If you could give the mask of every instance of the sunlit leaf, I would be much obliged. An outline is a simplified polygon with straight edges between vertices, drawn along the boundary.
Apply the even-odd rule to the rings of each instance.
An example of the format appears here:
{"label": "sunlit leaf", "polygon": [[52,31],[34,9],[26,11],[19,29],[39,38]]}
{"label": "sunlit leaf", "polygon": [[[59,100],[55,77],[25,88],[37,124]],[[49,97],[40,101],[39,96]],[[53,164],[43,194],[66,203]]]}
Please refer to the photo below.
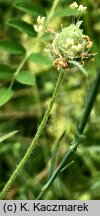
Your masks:
{"label": "sunlit leaf", "polygon": [[0,88],[0,107],[10,100],[14,93],[13,92],[11,89],[4,88]]}
{"label": "sunlit leaf", "polygon": [[21,71],[16,78],[16,80],[20,83],[27,85],[35,85],[35,76],[28,71]]}
{"label": "sunlit leaf", "polygon": [[25,53],[25,49],[22,45],[17,42],[10,40],[0,40],[0,49],[4,50],[12,54],[19,55],[24,55]]}
{"label": "sunlit leaf", "polygon": [[15,28],[20,31],[23,32],[27,33],[29,35],[34,37],[35,35],[36,37],[36,32],[35,32],[33,27],[32,24],[28,24],[28,23],[19,19],[14,19],[16,20],[12,19],[14,20],[10,20],[7,24],[12,27]]}

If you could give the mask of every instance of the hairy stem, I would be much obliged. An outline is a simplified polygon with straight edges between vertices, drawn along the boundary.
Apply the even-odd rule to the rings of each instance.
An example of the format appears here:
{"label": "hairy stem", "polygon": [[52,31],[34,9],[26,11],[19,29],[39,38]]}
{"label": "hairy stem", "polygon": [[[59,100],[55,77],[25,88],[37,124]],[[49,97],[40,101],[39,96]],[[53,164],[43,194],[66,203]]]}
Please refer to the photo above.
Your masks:
{"label": "hairy stem", "polygon": [[67,165],[66,164],[70,158],[74,153],[80,143],[84,137],[85,136],[81,134],[83,133],[88,120],[88,118],[93,107],[95,99],[96,99],[96,96],[98,92],[98,90],[100,87],[100,72],[98,72],[97,76],[94,82],[90,91],[90,93],[88,99],[87,104],[85,108],[84,112],[77,129],[77,133],[75,135],[74,139],[71,143],[71,145],[69,151],[67,152],[59,165],[52,175],[50,179],[48,181],[43,187],[40,193],[37,198],[37,199],[41,199],[44,194],[47,190],[52,184],[63,168],[63,167]]}
{"label": "hairy stem", "polygon": [[16,178],[20,171],[23,167],[27,161],[31,154],[38,141],[41,134],[45,126],[49,116],[51,112],[52,107],[58,94],[60,87],[64,76],[64,72],[62,69],[59,73],[58,79],[53,93],[50,103],[48,107],[40,124],[40,126],[39,126],[35,136],[32,141],[30,146],[24,156],[19,164],[13,173],[3,189],[0,195],[0,199],[4,199],[3,198],[8,190],[9,189]]}

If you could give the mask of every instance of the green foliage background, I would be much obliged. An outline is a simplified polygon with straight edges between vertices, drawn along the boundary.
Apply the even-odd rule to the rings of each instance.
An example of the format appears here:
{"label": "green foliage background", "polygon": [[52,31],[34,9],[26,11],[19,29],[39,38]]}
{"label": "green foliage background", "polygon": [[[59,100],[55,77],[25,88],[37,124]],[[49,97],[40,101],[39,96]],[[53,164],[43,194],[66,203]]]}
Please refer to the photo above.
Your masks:
{"label": "green foliage background", "polygon": [[[37,15],[48,15],[53,1],[49,0],[39,0],[35,1],[29,0],[27,1],[23,0],[22,3],[30,3],[34,6],[26,9],[28,10],[22,10],[19,5],[19,1],[11,0],[0,0],[0,56],[0,115],[0,190],[2,189],[12,173],[22,158],[30,144],[30,143],[36,132],[39,124],[40,123],[53,91],[57,79],[58,73],[54,67],[50,58],[44,51],[45,46],[51,36],[47,34],[42,35],[42,40],[38,37],[34,31],[33,26],[36,23]],[[93,52],[97,53],[94,63],[86,62],[85,68],[89,75],[90,82],[87,87],[87,81],[84,77],[78,70],[74,72],[72,71],[66,73],[60,92],[44,131],[38,142],[36,147],[33,152],[26,165],[18,176],[4,199],[35,199],[39,193],[42,187],[46,182],[49,174],[51,159],[56,142],[65,129],[66,131],[66,135],[62,140],[59,147],[56,160],[56,166],[61,160],[69,148],[72,139],[84,109],[91,85],[93,79],[100,65],[99,60],[100,55],[99,51],[100,43],[100,5],[99,1],[87,1],[81,0],[76,3],[87,5],[87,12],[82,18],[83,22],[82,27],[84,30],[84,34],[89,35],[93,42]],[[84,199],[100,199],[100,95],[99,93],[96,102],[91,114],[85,133],[86,139],[80,146],[74,155],[72,159],[74,162],[68,169],[63,171],[55,181],[52,186],[47,192],[43,198],[46,199],[77,199],[75,200]],[[68,5],[74,1],[59,0],[59,3],[52,18],[49,22],[48,25],[56,30],[60,30],[61,26],[67,26],[73,22],[73,17],[68,16]],[[23,60],[26,50],[27,50],[30,55],[29,56],[23,65],[22,70],[13,82],[15,72],[20,64]]]}

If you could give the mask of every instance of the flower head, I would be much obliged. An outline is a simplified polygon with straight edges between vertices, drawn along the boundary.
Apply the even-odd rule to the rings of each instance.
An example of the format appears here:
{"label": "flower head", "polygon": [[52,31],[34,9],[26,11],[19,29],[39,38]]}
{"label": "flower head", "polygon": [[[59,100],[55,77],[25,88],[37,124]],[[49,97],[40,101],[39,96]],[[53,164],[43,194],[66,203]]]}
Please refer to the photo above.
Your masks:
{"label": "flower head", "polygon": [[[90,53],[91,48],[93,44],[91,40],[88,35],[84,35],[83,32],[83,31],[80,27],[82,23],[83,22],[78,20],[77,22],[72,24],[67,27],[62,28],[60,32],[56,32],[54,31],[50,32],[53,33],[53,37],[52,41],[45,50],[48,52],[50,52],[54,60],[54,64],[57,68],[58,70],[62,68],[63,69],[65,70],[73,68],[75,66],[79,68],[86,76],[87,74],[84,69],[83,67],[85,60],[88,59],[92,62],[94,61],[94,57],[95,55],[94,53]],[[79,5],[79,7],[76,1],[69,6],[69,7],[73,9],[77,8],[78,12],[79,12],[79,16],[85,11],[87,7],[82,6],[84,5]],[[39,19],[39,24],[40,22],[40,17]]]}
{"label": "flower head", "polygon": [[55,33],[54,38],[52,42],[49,46],[47,50],[51,53],[54,59],[54,64],[57,68],[58,69],[62,69],[60,68],[67,69],[73,67],[72,62],[78,61],[76,62],[83,64],[84,60],[87,59],[91,59],[93,56],[94,55],[90,53],[90,49],[91,49],[93,43],[92,42],[88,36],[83,34],[83,30],[80,27],[80,26],[82,22],[80,21],[79,20],[76,24],[72,24],[67,27],[63,28],[60,32]]}

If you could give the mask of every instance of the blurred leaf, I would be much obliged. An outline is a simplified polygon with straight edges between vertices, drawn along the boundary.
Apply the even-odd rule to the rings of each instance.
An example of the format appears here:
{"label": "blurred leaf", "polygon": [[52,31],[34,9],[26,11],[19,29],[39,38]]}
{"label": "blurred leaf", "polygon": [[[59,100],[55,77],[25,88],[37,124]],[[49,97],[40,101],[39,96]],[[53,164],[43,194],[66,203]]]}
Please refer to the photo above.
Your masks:
{"label": "blurred leaf", "polygon": [[6,145],[2,145],[0,148],[0,154],[2,154],[6,152],[7,152],[8,155],[8,152],[11,148],[12,150],[12,144],[7,145],[6,143]]}
{"label": "blurred leaf", "polygon": [[35,17],[40,16],[42,16],[40,15],[45,16],[44,10],[42,8],[40,4],[40,6],[35,3],[29,2],[24,2],[20,1],[16,3],[15,2],[14,7],[15,7],[24,12],[29,14],[33,16],[37,16]]}
{"label": "blurred leaf", "polygon": [[48,181],[49,180],[53,173],[55,168],[56,161],[59,148],[60,144],[66,133],[66,129],[61,135],[55,144],[55,146],[52,156],[51,161],[51,165],[48,177]]}
{"label": "blurred leaf", "polygon": [[41,40],[46,42],[50,41],[52,37],[52,33],[48,32],[44,33],[41,37]]}
{"label": "blurred leaf", "polygon": [[13,95],[13,91],[10,89],[5,88],[1,88],[0,91],[0,107],[10,100]]}
{"label": "blurred leaf", "polygon": [[26,85],[35,85],[35,76],[28,71],[21,71],[18,75],[16,79],[18,82]]}
{"label": "blurred leaf", "polygon": [[60,172],[62,172],[69,168],[74,162],[74,160],[70,162],[65,166],[64,166]]}
{"label": "blurred leaf", "polygon": [[11,78],[13,74],[13,69],[11,69],[11,67],[7,65],[3,64],[0,64],[0,79],[6,79],[6,80]]}
{"label": "blurred leaf", "polygon": [[25,53],[25,48],[17,42],[9,40],[1,40],[0,43],[0,49],[4,50],[12,54],[19,55],[24,55]]}
{"label": "blurred leaf", "polygon": [[0,0],[0,4],[7,5],[8,6],[12,6],[15,1],[16,3],[16,0],[11,1],[13,0]]}
{"label": "blurred leaf", "polygon": [[18,131],[16,130],[17,131],[13,131],[6,134],[0,137],[0,142],[2,142],[12,136],[16,134]]}
{"label": "blurred leaf", "polygon": [[33,36],[33,37],[37,35],[36,32],[35,32],[33,27],[32,24],[28,24],[28,23],[19,19],[15,19],[17,20],[10,20],[7,24],[12,27],[15,28],[21,32],[24,32],[31,36]]}
{"label": "blurred leaf", "polygon": [[52,65],[52,63],[51,59],[47,56],[40,53],[34,53],[30,55],[28,59],[31,61],[32,61],[38,64],[51,65]]}
{"label": "blurred leaf", "polygon": [[62,9],[56,12],[54,15],[54,16],[58,17],[56,16],[60,17],[64,17],[73,16],[78,16],[79,14],[78,10],[77,9],[65,8],[67,9]]}

